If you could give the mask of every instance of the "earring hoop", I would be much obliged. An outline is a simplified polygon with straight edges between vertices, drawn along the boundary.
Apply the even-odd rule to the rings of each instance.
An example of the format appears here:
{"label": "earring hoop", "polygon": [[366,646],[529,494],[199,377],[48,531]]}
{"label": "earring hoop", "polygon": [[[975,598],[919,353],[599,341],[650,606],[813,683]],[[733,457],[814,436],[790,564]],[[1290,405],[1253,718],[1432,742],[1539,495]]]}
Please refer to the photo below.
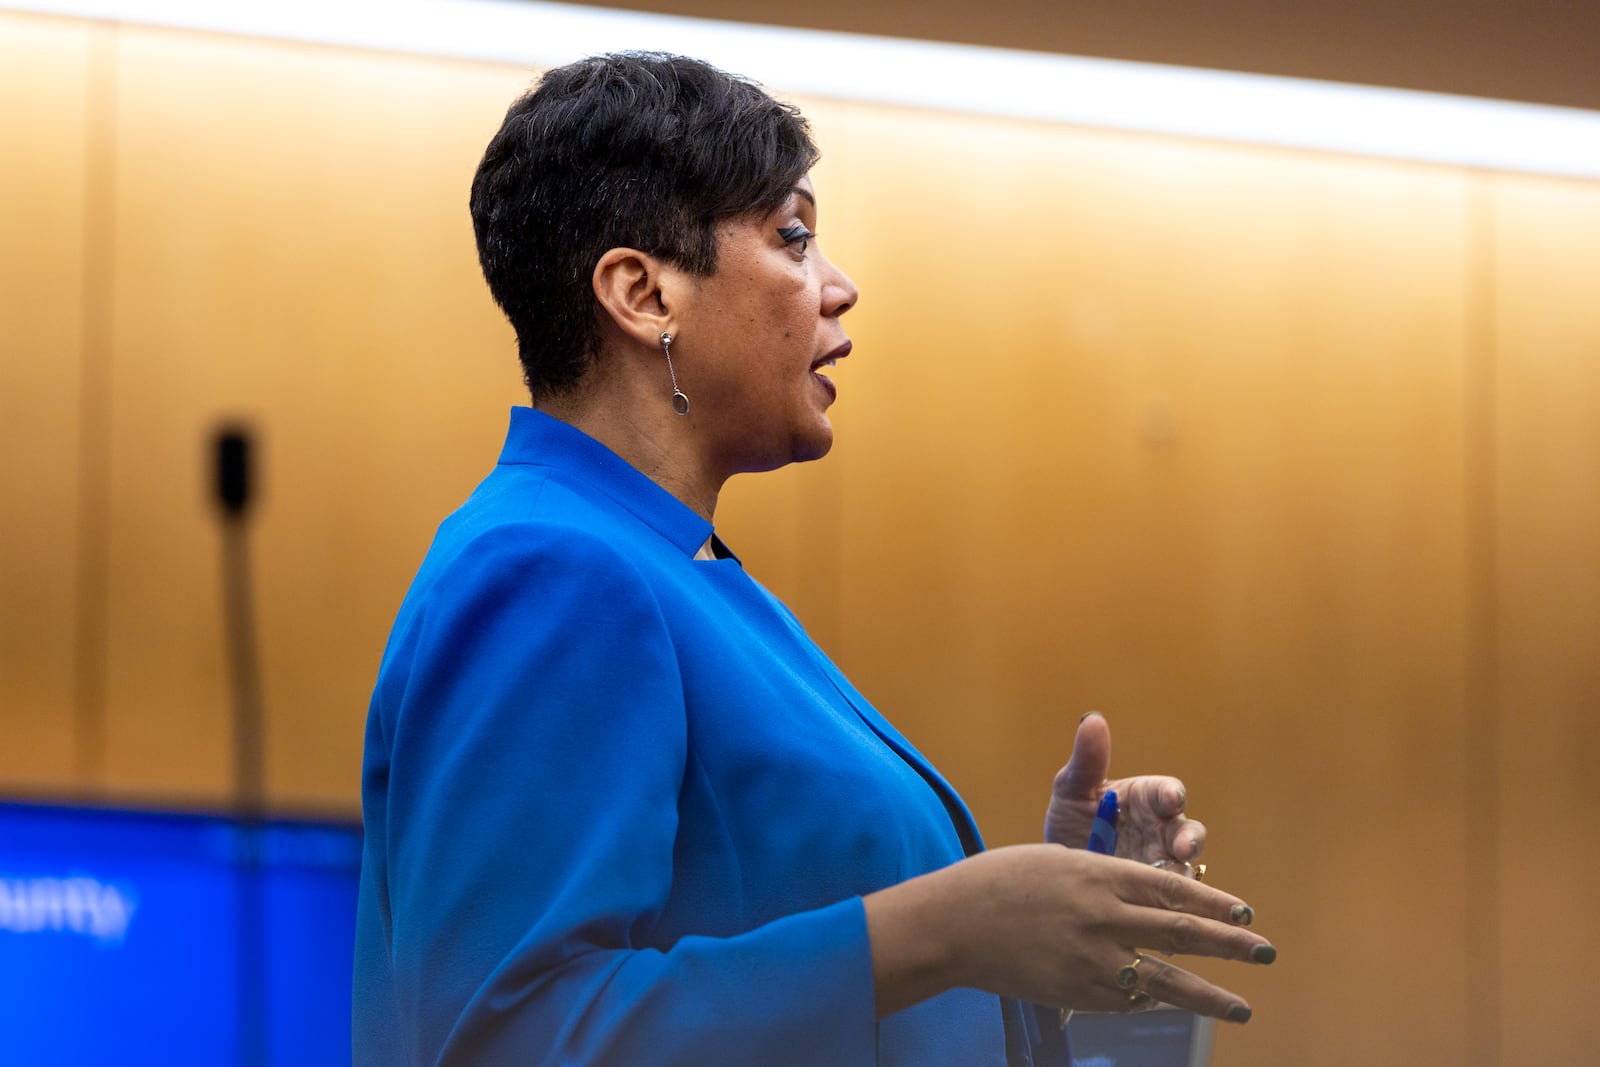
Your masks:
{"label": "earring hoop", "polygon": [[674,338],[670,332],[663,332],[660,336],[660,343],[666,359],[673,390],[671,401],[674,412],[680,416],[686,416],[690,408],[689,398],[679,389],[670,356],[670,346]]}

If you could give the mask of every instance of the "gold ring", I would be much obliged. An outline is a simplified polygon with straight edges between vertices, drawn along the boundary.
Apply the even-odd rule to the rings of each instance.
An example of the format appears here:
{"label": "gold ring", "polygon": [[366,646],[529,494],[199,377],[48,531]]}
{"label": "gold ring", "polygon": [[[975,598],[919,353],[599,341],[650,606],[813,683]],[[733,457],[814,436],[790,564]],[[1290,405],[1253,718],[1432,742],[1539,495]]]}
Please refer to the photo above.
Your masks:
{"label": "gold ring", "polygon": [[1204,881],[1207,871],[1207,865],[1202,863],[1191,864],[1187,862],[1163,859],[1150,864],[1156,869],[1165,870],[1196,881]]}
{"label": "gold ring", "polygon": [[1142,961],[1143,957],[1136,954],[1132,963],[1121,968],[1117,973],[1115,979],[1117,985],[1124,989],[1131,989],[1138,983],[1138,966]]}
{"label": "gold ring", "polygon": [[1138,1011],[1151,1005],[1152,999],[1151,995],[1141,990],[1134,990],[1128,994],[1128,1007],[1130,1011]]}

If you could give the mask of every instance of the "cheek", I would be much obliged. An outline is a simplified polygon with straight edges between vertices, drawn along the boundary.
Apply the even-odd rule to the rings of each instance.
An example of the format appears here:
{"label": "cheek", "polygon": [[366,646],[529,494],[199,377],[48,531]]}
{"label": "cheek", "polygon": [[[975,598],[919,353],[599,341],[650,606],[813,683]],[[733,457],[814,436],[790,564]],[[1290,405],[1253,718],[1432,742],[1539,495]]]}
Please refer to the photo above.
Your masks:
{"label": "cheek", "polygon": [[771,324],[775,332],[781,332],[782,339],[789,345],[809,344],[815,335],[819,299],[810,292],[809,288],[798,288],[785,294],[781,300],[774,302]]}

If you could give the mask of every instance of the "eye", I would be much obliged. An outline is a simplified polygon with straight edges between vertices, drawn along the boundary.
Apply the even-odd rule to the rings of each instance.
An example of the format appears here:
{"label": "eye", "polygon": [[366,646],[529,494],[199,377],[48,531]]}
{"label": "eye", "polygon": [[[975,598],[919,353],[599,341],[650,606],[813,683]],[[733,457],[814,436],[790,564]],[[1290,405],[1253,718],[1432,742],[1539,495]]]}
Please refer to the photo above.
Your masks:
{"label": "eye", "polygon": [[809,241],[816,235],[802,224],[797,223],[784,227],[780,227],[777,232],[786,244],[793,245],[798,244],[798,254],[804,255],[808,247]]}

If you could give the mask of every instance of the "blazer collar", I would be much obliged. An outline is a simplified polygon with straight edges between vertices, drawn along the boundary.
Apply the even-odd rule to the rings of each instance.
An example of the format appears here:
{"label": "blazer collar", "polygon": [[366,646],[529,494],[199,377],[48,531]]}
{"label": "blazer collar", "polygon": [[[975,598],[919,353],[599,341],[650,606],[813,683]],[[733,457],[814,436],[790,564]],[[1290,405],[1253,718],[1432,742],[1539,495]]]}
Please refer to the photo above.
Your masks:
{"label": "blazer collar", "polygon": [[565,422],[529,407],[512,407],[509,430],[498,462],[502,465],[529,465],[550,467],[581,480],[608,496],[689,556],[693,556],[712,534],[712,525],[654,481],[598,441]]}

